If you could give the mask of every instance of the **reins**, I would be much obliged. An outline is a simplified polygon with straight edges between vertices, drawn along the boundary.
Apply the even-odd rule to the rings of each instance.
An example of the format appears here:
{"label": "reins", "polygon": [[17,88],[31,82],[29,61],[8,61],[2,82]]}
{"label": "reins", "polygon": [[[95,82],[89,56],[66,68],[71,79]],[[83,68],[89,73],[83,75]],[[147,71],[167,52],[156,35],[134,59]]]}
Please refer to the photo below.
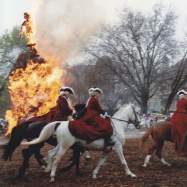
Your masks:
{"label": "reins", "polygon": [[110,115],[110,118],[116,120],[129,123],[129,121],[117,118],[111,117]]}
{"label": "reins", "polygon": [[[125,120],[118,118],[117,118],[110,116],[106,116],[109,117],[111,119],[117,120],[120,121],[125,122],[129,124],[134,123],[130,120],[127,120],[129,121]],[[135,116],[135,121],[136,123],[138,118],[136,113],[134,107],[132,107],[133,112]],[[137,126],[135,123],[135,128],[139,129],[140,127],[141,126]]]}

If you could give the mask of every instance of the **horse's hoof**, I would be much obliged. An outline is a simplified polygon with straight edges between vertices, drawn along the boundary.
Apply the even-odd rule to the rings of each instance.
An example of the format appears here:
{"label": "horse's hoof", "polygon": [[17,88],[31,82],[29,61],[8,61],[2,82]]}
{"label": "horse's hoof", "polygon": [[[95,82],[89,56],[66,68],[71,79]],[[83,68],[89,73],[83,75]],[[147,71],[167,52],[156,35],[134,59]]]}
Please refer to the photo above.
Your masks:
{"label": "horse's hoof", "polygon": [[51,177],[50,182],[50,183],[54,183],[55,181],[54,177]]}
{"label": "horse's hoof", "polygon": [[87,160],[88,162],[91,158],[91,156],[87,155],[85,157],[86,162]]}
{"label": "horse's hoof", "polygon": [[127,175],[130,176],[132,178],[136,178],[136,175],[133,173],[131,172]]}
{"label": "horse's hoof", "polygon": [[170,167],[173,166],[169,163],[167,163],[166,166]]}
{"label": "horse's hoof", "polygon": [[148,166],[144,164],[141,166],[145,168]]}
{"label": "horse's hoof", "polygon": [[97,175],[95,174],[93,174],[92,177],[92,179],[97,179]]}

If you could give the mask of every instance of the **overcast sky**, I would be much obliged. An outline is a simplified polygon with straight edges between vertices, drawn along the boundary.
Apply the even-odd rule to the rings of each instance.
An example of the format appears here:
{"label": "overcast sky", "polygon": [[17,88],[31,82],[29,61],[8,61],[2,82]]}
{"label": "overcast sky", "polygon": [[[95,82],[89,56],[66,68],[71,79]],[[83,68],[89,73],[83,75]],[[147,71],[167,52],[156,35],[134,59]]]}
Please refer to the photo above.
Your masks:
{"label": "overcast sky", "polygon": [[[105,6],[113,6],[114,2],[119,4],[119,8],[120,8],[122,4],[127,7],[130,7],[135,10],[144,11],[150,11],[153,5],[156,3],[162,2],[162,4],[175,11],[177,13],[175,14],[179,16],[178,24],[177,29],[178,27],[178,35],[180,35],[183,31],[187,30],[186,25],[187,27],[187,10],[186,12],[187,4],[187,0],[108,0],[108,4],[106,5],[105,3]],[[35,2],[40,0],[0,0],[0,34],[4,32],[6,29],[10,29],[14,26],[16,25],[20,25],[23,19],[23,12],[26,11],[30,11],[34,8],[35,4]],[[101,1],[101,6],[104,6],[104,2],[102,5],[102,0]]]}

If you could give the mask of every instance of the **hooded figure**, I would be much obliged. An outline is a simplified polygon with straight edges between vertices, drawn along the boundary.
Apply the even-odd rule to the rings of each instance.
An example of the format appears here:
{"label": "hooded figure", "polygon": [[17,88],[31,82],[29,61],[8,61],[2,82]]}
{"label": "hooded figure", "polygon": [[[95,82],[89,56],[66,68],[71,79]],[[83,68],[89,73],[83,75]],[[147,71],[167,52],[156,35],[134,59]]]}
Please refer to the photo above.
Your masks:
{"label": "hooded figure", "polygon": [[103,92],[100,88],[90,88],[88,92],[90,96],[87,102],[86,107],[86,111],[82,118],[78,119],[80,120],[71,121],[69,127],[71,133],[77,137],[85,140],[89,143],[97,139],[104,138],[105,140],[105,146],[112,145],[113,145],[113,143],[110,139],[111,134],[112,136],[113,130],[111,124],[111,122],[109,118],[105,118],[100,115],[105,113],[104,112],[100,105],[99,100],[100,96],[104,93]]}
{"label": "hooded figure", "polygon": [[182,156],[185,155],[186,157],[187,153],[187,116],[187,92],[186,90],[182,90],[177,93],[179,99],[177,103],[176,110],[172,116],[170,120],[171,124],[171,128],[172,138],[175,144],[175,148],[178,154]]}

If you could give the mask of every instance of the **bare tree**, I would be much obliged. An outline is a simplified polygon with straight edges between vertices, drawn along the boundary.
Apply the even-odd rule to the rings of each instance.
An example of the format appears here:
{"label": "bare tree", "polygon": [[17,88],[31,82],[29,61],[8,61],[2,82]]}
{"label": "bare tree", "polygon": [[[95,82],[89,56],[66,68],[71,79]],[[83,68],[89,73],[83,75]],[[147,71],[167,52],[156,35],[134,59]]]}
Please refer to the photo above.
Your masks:
{"label": "bare tree", "polygon": [[132,96],[141,107],[143,113],[147,113],[148,100],[155,95],[162,82],[162,70],[168,67],[169,63],[176,55],[177,42],[174,38],[175,34],[175,21],[176,17],[172,11],[166,13],[159,7],[155,7],[151,15],[145,15],[125,10],[126,13],[122,14],[121,21],[117,26],[108,26],[99,36],[88,48],[87,50],[93,57],[98,58],[104,55],[109,56],[111,63],[106,64],[117,78],[118,77],[119,81],[131,91]]}
{"label": "bare tree", "polygon": [[169,94],[166,101],[164,113],[168,113],[169,110],[175,96],[179,89],[185,85],[187,81],[187,70],[186,72],[187,65],[186,52],[182,60],[173,67],[172,72],[168,72],[169,77],[169,81],[167,81],[167,82],[169,86]]}
{"label": "bare tree", "polygon": [[[102,57],[104,58],[99,58],[96,63],[90,64],[81,64],[73,66],[67,67],[66,68],[66,72],[63,77],[64,77],[63,83],[66,85],[72,86],[75,89],[77,97],[77,102],[81,103],[85,103],[88,98],[88,89],[91,87],[98,87],[102,88],[104,92],[104,96],[102,100],[104,105],[104,108],[111,114],[112,114],[116,111],[117,107],[121,100],[123,100],[126,95],[124,91],[120,88],[118,80],[113,76],[111,70],[105,66],[105,62],[106,64],[108,62],[108,58]],[[118,89],[115,88],[118,87]]]}

